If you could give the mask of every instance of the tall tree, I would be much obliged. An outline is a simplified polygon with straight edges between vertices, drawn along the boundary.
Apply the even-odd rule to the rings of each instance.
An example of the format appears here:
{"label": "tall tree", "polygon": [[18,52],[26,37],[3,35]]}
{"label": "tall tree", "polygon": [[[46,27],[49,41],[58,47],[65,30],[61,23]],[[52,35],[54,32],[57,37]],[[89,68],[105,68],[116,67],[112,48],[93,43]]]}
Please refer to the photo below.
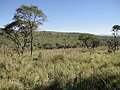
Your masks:
{"label": "tall tree", "polygon": [[118,36],[118,32],[120,29],[120,25],[114,25],[112,28],[113,34],[116,39]]}
{"label": "tall tree", "polygon": [[116,51],[114,50],[117,50],[119,45],[118,41],[119,43],[118,39],[119,33],[118,32],[120,29],[120,25],[114,25],[112,28],[113,33],[114,37],[114,38],[113,42],[114,40],[113,44],[114,52]]}
{"label": "tall tree", "polygon": [[43,11],[37,8],[39,7],[31,5],[32,6],[30,6],[23,5],[21,6],[17,9],[16,8],[16,12],[13,19],[16,20],[26,21],[28,23],[27,27],[30,33],[31,37],[31,42],[30,40],[31,44],[31,55],[32,57],[33,45],[33,31],[37,30],[38,26],[43,24],[43,22],[45,22],[47,18],[46,15],[42,12]]}

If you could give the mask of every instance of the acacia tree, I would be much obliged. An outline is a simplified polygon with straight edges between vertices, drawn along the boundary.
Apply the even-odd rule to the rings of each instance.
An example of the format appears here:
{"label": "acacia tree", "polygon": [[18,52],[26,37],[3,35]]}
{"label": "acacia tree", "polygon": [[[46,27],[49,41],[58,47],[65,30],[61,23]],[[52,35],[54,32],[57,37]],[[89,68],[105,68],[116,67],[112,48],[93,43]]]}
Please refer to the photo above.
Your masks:
{"label": "acacia tree", "polygon": [[120,30],[120,26],[118,25],[114,25],[112,28],[113,33],[114,37],[113,42],[111,45],[114,51],[114,52],[118,49],[119,43],[118,38],[119,34],[118,31]]}
{"label": "acacia tree", "polygon": [[88,49],[93,48],[93,49],[99,45],[99,39],[96,35],[84,33],[80,35],[79,36],[79,40],[83,41],[84,44]]}
{"label": "acacia tree", "polygon": [[[30,44],[30,32],[28,27],[28,23],[25,21],[17,20],[15,21],[14,21],[9,24],[7,24],[3,30],[3,35],[9,39],[12,40],[15,46],[15,50],[19,53],[17,54],[23,54],[23,53],[27,46],[28,47]],[[36,25],[33,26],[36,27]]]}
{"label": "acacia tree", "polygon": [[46,15],[42,12],[43,11],[37,8],[39,7],[31,5],[32,6],[30,6],[23,5],[21,6],[17,9],[16,8],[16,12],[13,19],[16,21],[20,20],[23,21],[27,22],[27,29],[30,34],[31,39],[30,37],[31,49],[31,55],[32,57],[33,45],[33,31],[37,30],[38,26],[43,24],[43,22],[45,22],[47,18]]}

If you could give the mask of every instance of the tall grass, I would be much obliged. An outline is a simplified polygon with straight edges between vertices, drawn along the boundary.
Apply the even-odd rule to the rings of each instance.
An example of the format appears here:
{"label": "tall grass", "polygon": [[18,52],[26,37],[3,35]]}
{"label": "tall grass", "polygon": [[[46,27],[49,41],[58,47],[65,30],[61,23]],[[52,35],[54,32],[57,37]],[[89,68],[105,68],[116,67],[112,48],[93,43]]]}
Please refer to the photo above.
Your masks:
{"label": "tall grass", "polygon": [[19,56],[15,54],[11,55],[4,54],[0,54],[0,90],[119,90],[120,88],[120,51],[116,51],[118,52],[116,54],[112,53],[107,53],[105,49],[101,48],[95,49],[94,51],[90,51],[86,49],[82,48],[78,49],[66,49],[42,50],[38,50],[34,51],[33,57],[29,56],[29,53]]}

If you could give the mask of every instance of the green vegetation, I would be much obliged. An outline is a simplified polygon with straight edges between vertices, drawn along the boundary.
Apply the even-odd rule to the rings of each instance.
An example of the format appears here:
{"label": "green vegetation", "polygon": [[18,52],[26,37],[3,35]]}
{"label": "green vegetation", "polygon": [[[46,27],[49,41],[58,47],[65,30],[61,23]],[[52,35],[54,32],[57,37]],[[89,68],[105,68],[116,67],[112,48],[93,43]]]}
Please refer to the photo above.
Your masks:
{"label": "green vegetation", "polygon": [[[14,17],[14,21],[6,25],[4,29],[0,29],[0,90],[120,90],[120,62],[119,57],[120,59],[119,41],[120,39],[118,34],[118,30],[120,30],[120,25],[113,25],[113,36],[99,36],[91,34],[85,33],[64,33],[40,31],[36,31],[39,25],[43,24],[47,17],[44,14],[44,13],[35,6],[29,6],[23,5],[17,9]],[[111,52],[114,51],[114,53]]]}
{"label": "green vegetation", "polygon": [[[34,49],[58,49],[62,48],[66,49],[69,48],[73,48],[86,47],[82,40],[79,40],[79,36],[83,34],[79,33],[62,33],[54,32],[40,31],[36,31],[35,33],[34,31],[34,36],[33,45]],[[7,38],[3,37],[5,36],[0,36],[0,38],[4,38],[5,41],[1,40],[0,42],[2,43],[6,43],[3,45],[9,48],[14,48],[14,46],[12,42]],[[100,43],[96,45],[104,46],[106,43],[106,39],[108,39],[109,41],[110,37],[102,37],[94,35],[92,36],[96,37],[96,41],[98,37],[99,38],[98,40]],[[91,43],[91,41],[87,43],[90,45]],[[30,50],[29,46],[27,49]],[[6,42],[7,39],[9,42]],[[94,37],[93,41],[95,39]],[[91,33],[90,35],[92,35]],[[2,30],[1,31],[2,33]]]}
{"label": "green vegetation", "polygon": [[[34,50],[33,55],[31,58],[29,50],[31,50],[31,48],[30,47],[26,48],[25,53],[21,55],[16,54],[15,48],[14,45],[15,45],[9,38],[4,35],[4,29],[0,31],[0,54],[0,89],[3,90],[29,90],[27,89],[35,90],[99,90],[119,90],[120,88],[120,63],[119,59],[120,55],[120,50],[116,51],[116,54],[113,53],[109,51],[109,46],[108,41],[110,41],[115,38],[111,37],[103,36],[97,36],[92,34],[70,33],[66,33],[48,32],[44,31],[40,32],[39,31],[33,32],[34,38],[33,42]],[[25,38],[21,35],[21,32],[16,35],[20,35],[20,39],[18,40],[22,40],[21,38]],[[16,32],[12,30],[12,32],[16,34]],[[119,37],[117,37],[117,40],[119,40]]]}
{"label": "green vegetation", "polygon": [[16,12],[13,19],[15,20],[9,24],[7,24],[3,30],[4,31],[3,34],[5,36],[13,42],[16,50],[18,54],[23,54],[23,53],[28,46],[32,47],[31,48],[30,51],[31,49],[31,54],[32,56],[33,46],[33,31],[37,30],[38,26],[43,24],[44,21],[45,23],[46,18],[47,18],[45,14],[41,11],[43,10],[39,10],[37,6],[32,6],[34,5],[29,6],[24,5],[20,6],[17,10],[16,8]]}
{"label": "green vegetation", "polygon": [[10,53],[4,54],[0,53],[0,90],[24,90],[28,89],[33,90],[99,90],[119,90],[120,88],[120,59],[119,61],[120,54],[120,50],[119,52],[118,50],[116,54],[113,53],[109,54],[105,48],[106,47],[100,47],[92,51],[88,51],[90,50],[82,48],[76,49],[64,49],[44,50],[38,50],[34,51],[33,56],[32,58],[29,54],[29,52],[23,55],[12,54],[12,56]]}
{"label": "green vegetation", "polygon": [[98,36],[92,34],[88,34],[84,33],[85,34],[82,34],[78,37],[80,38],[78,39],[83,41],[85,46],[89,49],[89,48],[93,48],[93,49],[98,46],[100,41]]}

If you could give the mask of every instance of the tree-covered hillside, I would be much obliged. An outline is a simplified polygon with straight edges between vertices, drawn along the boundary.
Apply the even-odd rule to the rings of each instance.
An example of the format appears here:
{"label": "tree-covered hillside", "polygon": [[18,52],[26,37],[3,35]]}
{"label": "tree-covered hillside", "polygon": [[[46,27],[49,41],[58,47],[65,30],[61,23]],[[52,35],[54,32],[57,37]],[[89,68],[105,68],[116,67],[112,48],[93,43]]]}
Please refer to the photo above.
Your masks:
{"label": "tree-covered hillside", "polygon": [[78,38],[80,34],[78,33],[62,33],[54,32],[50,32],[42,31],[44,32],[39,32],[35,33],[35,39],[34,37],[35,43],[36,46],[37,44],[38,48],[42,48],[46,47],[47,49],[47,46],[51,48],[61,48],[59,47],[64,48],[65,48],[65,46],[69,48],[72,47],[70,48],[75,47],[73,48],[78,47],[82,44],[81,43],[78,39]]}
{"label": "tree-covered hillside", "polygon": [[[53,49],[66,48],[64,49],[69,48],[76,48],[83,47],[85,46],[83,42],[81,41],[83,40],[79,40],[79,36],[83,33],[66,33],[58,32],[42,31],[36,31],[36,33],[35,31],[33,35],[34,37],[34,41],[33,39],[34,44],[33,42],[34,49]],[[0,45],[2,45],[1,48],[3,45],[8,47],[11,48],[15,48],[12,46],[14,46],[13,42],[6,37],[2,34],[3,30],[0,30],[1,33],[0,38]],[[102,45],[106,43],[106,38],[108,37],[99,36],[95,36],[98,37],[100,42],[102,42],[98,45]],[[87,35],[86,33],[85,35]]]}

